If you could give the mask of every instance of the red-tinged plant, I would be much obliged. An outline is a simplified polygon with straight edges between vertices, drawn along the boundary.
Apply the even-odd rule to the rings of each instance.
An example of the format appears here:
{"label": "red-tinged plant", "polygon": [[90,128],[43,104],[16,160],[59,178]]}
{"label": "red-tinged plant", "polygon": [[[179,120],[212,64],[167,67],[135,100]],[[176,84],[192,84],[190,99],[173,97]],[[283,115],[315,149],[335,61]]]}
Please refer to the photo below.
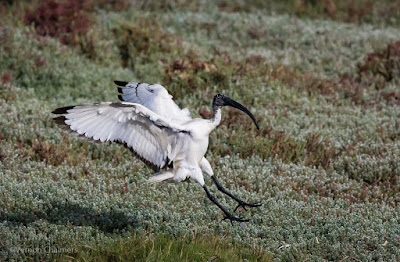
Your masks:
{"label": "red-tinged plant", "polygon": [[375,82],[377,87],[380,88],[384,87],[386,83],[391,81],[395,78],[400,78],[400,41],[396,41],[398,42],[388,44],[387,48],[381,51],[371,53],[367,54],[363,64],[358,64],[358,69],[361,79],[366,80],[371,80]]}
{"label": "red-tinged plant", "polygon": [[1,81],[2,85],[3,85],[7,84],[10,79],[10,77],[11,77],[9,73],[3,73],[1,77]]}
{"label": "red-tinged plant", "polygon": [[[389,43],[385,49],[366,54],[366,55],[363,61],[357,64],[357,74],[345,74],[341,75],[339,80],[337,83],[337,88],[336,90],[344,94],[346,98],[351,98],[356,104],[375,105],[377,101],[371,100],[363,100],[363,91],[371,87],[380,90],[384,89],[387,84],[393,81],[400,81],[400,41],[392,43]],[[400,105],[399,98],[400,100],[400,92],[387,92],[381,91],[380,93],[383,99],[387,101],[391,105]]]}
{"label": "red-tinged plant", "polygon": [[79,38],[88,31],[90,23],[90,12],[92,9],[92,1],[78,0],[69,0],[65,2],[62,2],[54,0],[44,0],[43,3],[38,6],[31,12],[27,12],[25,16],[25,24],[33,24],[38,35],[45,36],[58,37],[63,44],[70,45],[75,45],[79,43]]}

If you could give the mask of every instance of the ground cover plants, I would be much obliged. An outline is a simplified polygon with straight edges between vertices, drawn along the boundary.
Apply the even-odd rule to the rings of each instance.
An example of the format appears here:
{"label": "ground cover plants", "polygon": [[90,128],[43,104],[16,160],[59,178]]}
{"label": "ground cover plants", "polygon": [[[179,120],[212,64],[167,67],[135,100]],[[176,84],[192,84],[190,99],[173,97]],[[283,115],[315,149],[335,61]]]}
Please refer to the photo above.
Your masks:
{"label": "ground cover plants", "polygon": [[[156,261],[166,260],[259,261],[398,261],[400,257],[400,48],[399,9],[390,1],[269,1],[255,1],[250,4],[239,1],[95,1],[49,1],[3,1],[0,6],[0,239],[0,260],[127,261],[125,260]],[[150,185],[145,182],[152,171],[119,145],[95,144],[63,132],[52,121],[50,111],[59,106],[117,100],[114,79],[164,84],[180,106],[189,108],[193,117],[211,117],[211,98],[217,93],[223,93],[244,104],[253,112],[262,129],[258,133],[247,117],[233,110],[224,109],[222,123],[211,136],[207,155],[219,180],[243,199],[263,202],[263,207],[240,213],[252,219],[248,223],[231,225],[207,198],[196,183]],[[212,189],[226,207],[235,204]]]}

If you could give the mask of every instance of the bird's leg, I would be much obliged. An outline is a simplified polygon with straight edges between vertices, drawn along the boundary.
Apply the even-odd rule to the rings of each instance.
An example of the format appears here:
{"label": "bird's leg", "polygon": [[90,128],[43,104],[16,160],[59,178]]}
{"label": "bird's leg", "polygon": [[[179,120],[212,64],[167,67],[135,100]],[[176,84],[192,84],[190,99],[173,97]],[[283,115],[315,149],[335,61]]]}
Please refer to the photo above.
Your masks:
{"label": "bird's leg", "polygon": [[249,207],[258,207],[262,205],[261,203],[247,203],[245,202],[233,195],[224,188],[218,181],[215,176],[211,176],[212,179],[216,185],[218,189],[219,190],[233,199],[238,203],[237,207],[234,209],[234,213],[240,206],[243,207],[247,212],[246,206]]}
{"label": "bird's leg", "polygon": [[224,212],[225,216],[224,220],[227,219],[229,219],[232,225],[233,223],[233,221],[244,222],[250,221],[247,219],[243,219],[235,216],[230,213],[218,202],[217,201],[212,194],[211,194],[206,185],[203,185],[203,187],[206,192],[208,198],[215,204]]}

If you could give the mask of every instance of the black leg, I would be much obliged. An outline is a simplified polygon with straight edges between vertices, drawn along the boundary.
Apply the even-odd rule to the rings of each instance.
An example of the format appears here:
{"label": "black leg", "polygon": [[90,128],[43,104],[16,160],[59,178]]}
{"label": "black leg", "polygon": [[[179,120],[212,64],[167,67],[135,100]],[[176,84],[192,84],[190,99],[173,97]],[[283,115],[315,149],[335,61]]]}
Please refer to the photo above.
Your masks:
{"label": "black leg", "polygon": [[224,220],[227,219],[229,219],[232,225],[233,223],[233,221],[244,222],[250,221],[247,219],[242,219],[238,217],[236,217],[230,213],[218,202],[216,200],[212,194],[210,192],[206,186],[205,184],[203,187],[206,193],[208,198],[215,204],[224,212],[225,216]]}
{"label": "black leg", "polygon": [[211,176],[212,179],[216,185],[218,189],[219,190],[233,199],[237,202],[238,202],[238,206],[234,209],[234,213],[240,206],[243,207],[247,212],[246,206],[249,207],[258,207],[262,205],[261,203],[247,203],[245,202],[233,195],[229,192],[220,184],[219,183],[215,176]]}

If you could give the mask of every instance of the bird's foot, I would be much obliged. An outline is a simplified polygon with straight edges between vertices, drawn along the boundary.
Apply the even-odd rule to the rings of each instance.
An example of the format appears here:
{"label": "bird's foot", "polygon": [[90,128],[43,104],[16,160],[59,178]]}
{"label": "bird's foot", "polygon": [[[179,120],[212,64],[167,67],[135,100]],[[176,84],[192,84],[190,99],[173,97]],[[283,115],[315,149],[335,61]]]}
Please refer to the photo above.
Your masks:
{"label": "bird's foot", "polygon": [[224,216],[223,220],[229,219],[232,225],[233,225],[233,221],[242,222],[248,222],[249,220],[250,219],[245,219],[238,217],[235,216],[227,212],[225,214],[225,218]]}
{"label": "bird's foot", "polygon": [[235,200],[239,203],[238,204],[234,210],[235,213],[236,211],[239,207],[241,207],[246,211],[247,211],[246,206],[249,207],[258,207],[262,205],[261,203],[247,203],[239,199],[237,199]]}

